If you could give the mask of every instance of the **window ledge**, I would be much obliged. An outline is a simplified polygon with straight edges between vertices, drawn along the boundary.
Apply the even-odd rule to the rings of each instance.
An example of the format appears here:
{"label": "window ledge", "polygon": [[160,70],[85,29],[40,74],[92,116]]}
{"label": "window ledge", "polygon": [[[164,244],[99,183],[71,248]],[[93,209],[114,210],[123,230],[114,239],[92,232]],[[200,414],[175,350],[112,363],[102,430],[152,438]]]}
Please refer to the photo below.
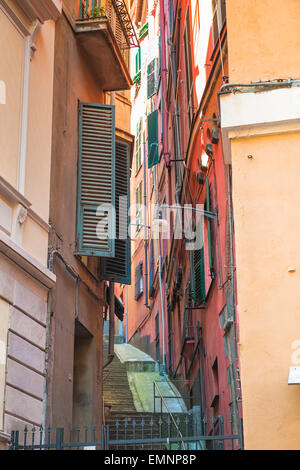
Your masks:
{"label": "window ledge", "polygon": [[14,242],[10,237],[0,230],[0,252],[6,256],[22,269],[40,282],[48,288],[52,288],[56,281],[56,277],[47,267],[43,265],[35,259],[26,251]]}

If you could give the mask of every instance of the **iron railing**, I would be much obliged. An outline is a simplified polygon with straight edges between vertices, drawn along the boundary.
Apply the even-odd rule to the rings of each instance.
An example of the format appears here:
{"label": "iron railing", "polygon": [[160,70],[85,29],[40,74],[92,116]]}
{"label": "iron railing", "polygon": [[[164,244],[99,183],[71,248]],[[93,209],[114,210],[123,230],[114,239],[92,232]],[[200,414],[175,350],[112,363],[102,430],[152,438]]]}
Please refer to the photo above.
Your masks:
{"label": "iron railing", "polygon": [[107,18],[120,48],[122,52],[127,49],[135,47],[139,47],[139,42],[127,8],[125,0],[80,0],[79,15],[78,20],[93,20],[101,18]]}
{"label": "iron railing", "polygon": [[[99,428],[94,425],[77,426],[70,429],[58,428],[52,432],[50,427],[46,430],[34,427],[30,429],[26,426],[23,432],[19,431],[12,431],[10,446],[11,450],[67,450],[71,449],[82,450],[214,450],[236,450],[243,449],[242,436],[232,431],[228,435],[224,431],[224,421],[222,417],[212,418],[209,423],[205,418],[202,424],[200,417],[195,413],[184,413],[175,415],[167,414],[159,415],[149,414],[136,418],[129,417],[122,420],[117,420]],[[228,422],[226,428],[228,429]]]}

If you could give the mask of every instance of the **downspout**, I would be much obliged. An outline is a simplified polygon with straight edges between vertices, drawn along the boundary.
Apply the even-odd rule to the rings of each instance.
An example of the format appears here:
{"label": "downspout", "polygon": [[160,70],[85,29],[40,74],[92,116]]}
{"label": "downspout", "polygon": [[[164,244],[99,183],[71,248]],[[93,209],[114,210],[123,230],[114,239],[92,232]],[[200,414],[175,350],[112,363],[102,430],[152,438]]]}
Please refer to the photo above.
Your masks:
{"label": "downspout", "polygon": [[[107,360],[103,366],[103,371],[113,360],[115,355],[114,350],[114,336],[115,332],[114,325],[115,305],[114,286],[114,282],[110,281],[109,284],[109,339],[108,356]],[[115,92],[112,91],[110,94],[110,105],[114,106],[115,104]]]}
{"label": "downspout", "polygon": [[114,282],[109,282],[109,339],[108,358],[106,362],[103,366],[103,371],[113,360],[115,355],[114,350],[114,325],[115,305],[114,284]]}
{"label": "downspout", "polygon": [[146,288],[145,293],[145,305],[147,309],[151,309],[150,305],[148,303],[148,250],[148,246],[147,223],[147,193],[146,170],[146,147],[145,132],[143,132],[144,162],[143,161],[144,177],[144,245],[145,267],[145,284]]}
{"label": "downspout", "polygon": [[[173,96],[175,108],[175,141],[176,139],[175,146],[175,160],[179,160],[175,162],[175,173],[177,173],[176,166],[181,163],[179,162],[180,158],[181,151],[180,144],[180,129],[179,116],[177,102],[177,96],[178,76],[176,72],[176,47],[173,43],[171,46],[172,69],[173,81]],[[177,19],[180,25],[181,13],[179,12]],[[178,193],[176,193],[176,202],[179,202]],[[181,177],[182,177],[181,167],[179,166]]]}
{"label": "downspout", "polygon": [[[156,250],[159,266],[158,272],[159,276],[160,299],[161,307],[161,314],[162,336],[162,349],[163,369],[163,373],[166,373],[165,349],[165,332],[164,307],[162,287],[162,258],[160,252],[160,234],[158,238],[156,236]],[[155,204],[157,207],[157,187],[156,172],[155,170],[154,173],[154,186]],[[156,170],[156,166],[155,169]]]}

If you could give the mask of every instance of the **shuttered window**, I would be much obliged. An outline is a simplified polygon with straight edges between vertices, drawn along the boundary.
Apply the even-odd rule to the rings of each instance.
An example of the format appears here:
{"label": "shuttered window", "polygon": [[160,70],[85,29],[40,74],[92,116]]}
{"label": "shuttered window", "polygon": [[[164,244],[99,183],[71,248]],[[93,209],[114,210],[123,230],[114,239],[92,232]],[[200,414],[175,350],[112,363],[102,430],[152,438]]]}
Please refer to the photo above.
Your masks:
{"label": "shuttered window", "polygon": [[[78,254],[85,256],[95,256],[110,257],[115,255],[114,230],[114,220],[111,209],[115,204],[114,180],[115,176],[115,111],[114,106],[89,103],[79,103],[79,146],[78,169],[78,203],[77,226],[77,238]],[[102,205],[107,205],[105,211]]]}
{"label": "shuttered window", "polygon": [[136,68],[135,73],[138,74],[140,72],[141,68],[141,48],[139,48],[137,54],[136,52],[135,61],[135,70]]}
{"label": "shuttered window", "polygon": [[[213,269],[213,259],[212,238],[211,221],[208,217],[207,220],[207,227],[208,245],[209,261],[210,271],[214,270]],[[210,179],[206,178],[206,195],[205,210],[210,211],[211,211],[210,194],[209,180]]]}
{"label": "shuttered window", "polygon": [[143,292],[143,264],[141,261],[136,268],[135,271],[135,300],[138,300],[142,294]]}
{"label": "shuttered window", "polygon": [[148,115],[147,119],[148,131],[148,168],[151,168],[159,162],[158,129],[158,110],[156,110]]}
{"label": "shuttered window", "polygon": [[129,171],[130,165],[130,157],[129,144],[116,141],[115,173],[115,185],[116,207],[116,227],[115,256],[111,258],[102,259],[102,279],[108,280],[124,284],[131,284],[131,260],[130,239],[128,234],[129,218],[130,196],[130,175]]}
{"label": "shuttered window", "polygon": [[157,91],[158,85],[158,58],[155,58],[148,64],[147,69],[147,97],[148,99],[152,97]]}
{"label": "shuttered window", "polygon": [[[193,287],[194,305],[198,306],[204,301],[206,297],[205,282],[205,269],[204,250],[203,246],[198,250],[193,250],[193,274],[192,279],[193,283]],[[202,217],[200,223],[201,225],[200,229],[203,234],[203,221]]]}
{"label": "shuttered window", "polygon": [[142,164],[142,119],[139,119],[139,120],[136,126],[136,143],[135,141],[136,149],[136,174],[137,174]]}
{"label": "shuttered window", "polygon": [[225,0],[213,0],[212,4],[213,8],[213,47],[214,49],[219,40],[219,36],[220,34],[226,19],[226,7]]}
{"label": "shuttered window", "polygon": [[136,229],[138,232],[141,228],[142,216],[143,205],[142,200],[142,187],[143,181],[141,181],[137,187],[136,192]]}
{"label": "shuttered window", "polygon": [[153,239],[151,239],[150,246],[150,263],[149,282],[149,296],[152,297],[154,296],[154,271],[155,267],[154,258],[154,244]]}

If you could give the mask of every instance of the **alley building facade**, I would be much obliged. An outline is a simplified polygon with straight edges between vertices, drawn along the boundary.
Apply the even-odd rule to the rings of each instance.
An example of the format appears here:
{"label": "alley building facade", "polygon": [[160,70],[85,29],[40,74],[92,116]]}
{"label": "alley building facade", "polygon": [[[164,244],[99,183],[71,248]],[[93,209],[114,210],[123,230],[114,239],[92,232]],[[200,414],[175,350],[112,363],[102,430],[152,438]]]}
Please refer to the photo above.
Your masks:
{"label": "alley building facade", "polygon": [[[133,128],[136,132],[135,149],[132,179],[132,197],[137,203],[135,222],[138,227],[138,235],[134,241],[133,258],[134,277],[132,286],[128,288],[128,302],[131,312],[128,316],[127,341],[151,355],[160,364],[161,374],[167,374],[185,398],[189,409],[198,417],[200,434],[216,433],[235,434],[241,436],[233,444],[234,449],[242,448],[242,418],[238,337],[233,214],[231,196],[231,167],[224,161],[221,136],[218,91],[228,76],[228,53],[225,2],[196,2],[190,1],[160,2],[134,2],[140,36],[149,22],[149,36],[141,40],[141,65],[138,57],[133,98]],[[183,224],[192,221],[191,228],[200,234],[201,244],[197,249],[189,249],[189,240]],[[154,94],[148,94],[152,82],[151,66],[157,42],[159,46]],[[192,208],[185,221],[183,208],[187,205]],[[202,208],[204,216],[197,218],[196,207]],[[159,31],[154,26],[159,17]],[[233,443],[224,442],[225,449]],[[148,52],[147,41],[151,44]]]}
{"label": "alley building facade", "polygon": [[22,2],[2,1],[0,5],[1,52],[0,67],[1,93],[1,123],[0,127],[1,153],[0,159],[1,185],[0,193],[1,257],[0,360],[0,440],[4,447],[8,443],[10,430],[23,428],[25,423],[39,425],[43,424],[45,387],[44,383],[48,317],[47,310],[49,292],[55,283],[55,276],[47,267],[49,216],[53,91],[55,22],[61,14],[61,5],[59,1],[46,1],[43,6],[30,1]]}
{"label": "alley building facade", "polygon": [[24,431],[24,426],[41,428],[44,440],[46,427],[56,428],[92,424],[101,429],[103,413],[102,383],[103,369],[103,322],[107,300],[107,281],[130,279],[128,241],[103,240],[98,237],[97,228],[107,213],[96,211],[99,206],[117,202],[122,197],[129,201],[129,173],[133,139],[130,133],[130,48],[138,46],[126,2],[52,1],[39,2],[30,1],[0,1],[0,11],[2,51],[0,62],[1,134],[1,212],[1,244],[0,413],[1,444],[6,448],[12,431]]}

